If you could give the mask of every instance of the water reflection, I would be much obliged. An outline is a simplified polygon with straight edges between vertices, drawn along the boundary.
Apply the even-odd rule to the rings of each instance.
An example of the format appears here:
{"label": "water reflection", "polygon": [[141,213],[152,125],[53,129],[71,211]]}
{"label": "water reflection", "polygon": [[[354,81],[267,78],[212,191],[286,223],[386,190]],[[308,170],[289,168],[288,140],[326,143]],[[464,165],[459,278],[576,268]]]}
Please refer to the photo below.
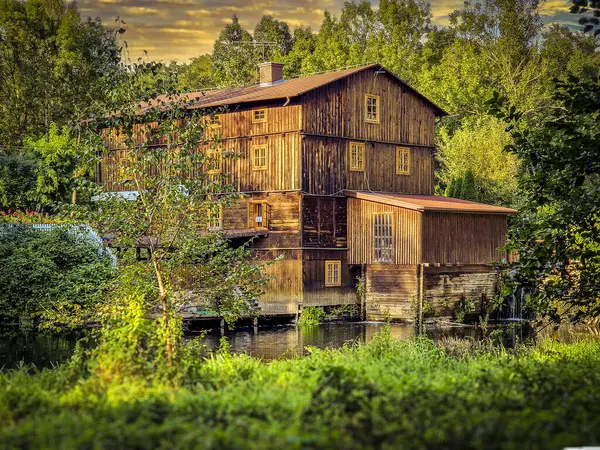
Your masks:
{"label": "water reflection", "polygon": [[[369,342],[383,328],[383,323],[367,322],[334,322],[312,327],[296,327],[292,325],[266,328],[261,328],[256,331],[251,328],[225,332],[232,352],[248,354],[266,361],[307,355],[306,347],[329,348],[338,348],[346,344]],[[28,365],[33,364],[39,368],[51,367],[69,359],[73,352],[77,341],[88,334],[84,332],[56,334],[26,333],[14,330],[7,332],[0,331],[0,370],[17,367],[22,362]],[[424,333],[435,341],[445,337],[480,339],[484,336],[482,329],[477,327],[427,327]],[[533,335],[531,327],[513,324],[508,327],[487,329],[487,334],[493,333],[498,334],[504,345],[510,347],[519,342],[530,340]],[[551,327],[544,330],[541,336],[554,338],[564,342],[570,342],[584,335],[600,335],[599,329],[591,327],[567,327],[554,331]],[[391,337],[402,340],[414,336],[415,330],[411,325],[391,324]],[[221,334],[218,329],[205,335],[204,343],[208,353],[218,347]],[[95,345],[89,339],[85,346]],[[191,333],[186,337],[190,338],[195,335]]]}

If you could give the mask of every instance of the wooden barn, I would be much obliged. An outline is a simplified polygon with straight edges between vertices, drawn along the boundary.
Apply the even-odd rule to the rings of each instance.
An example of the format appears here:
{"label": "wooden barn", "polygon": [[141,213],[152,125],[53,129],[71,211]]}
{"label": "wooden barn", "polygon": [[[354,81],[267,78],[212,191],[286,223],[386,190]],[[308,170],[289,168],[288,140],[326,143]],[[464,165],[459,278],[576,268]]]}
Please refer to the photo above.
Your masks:
{"label": "wooden barn", "polygon": [[[256,236],[252,250],[265,259],[283,256],[269,268],[273,280],[260,304],[264,315],[296,315],[306,306],[359,305],[367,319],[393,318],[412,322],[418,310],[434,316],[451,316],[460,300],[490,298],[498,287],[494,263],[506,257],[500,250],[506,239],[507,219],[515,210],[448,198],[434,196],[434,120],[445,112],[378,64],[284,81],[282,64],[265,62],[259,66],[260,85],[188,94],[193,99],[192,108],[220,109],[219,128],[224,147],[245,155],[232,161],[224,159],[221,169],[234,177],[237,191],[244,195],[238,204],[225,208],[218,226],[228,236]],[[100,164],[97,181],[109,189],[120,189],[115,180],[119,159],[119,148],[113,148]],[[357,294],[358,284],[364,287],[362,297]]]}

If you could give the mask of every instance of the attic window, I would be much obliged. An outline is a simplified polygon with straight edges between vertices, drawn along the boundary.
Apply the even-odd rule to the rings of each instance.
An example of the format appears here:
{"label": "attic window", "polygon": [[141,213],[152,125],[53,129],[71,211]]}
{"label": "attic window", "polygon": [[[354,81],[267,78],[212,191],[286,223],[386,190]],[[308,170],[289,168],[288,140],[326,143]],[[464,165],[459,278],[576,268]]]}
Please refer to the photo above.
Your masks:
{"label": "attic window", "polygon": [[350,171],[365,171],[365,144],[360,142],[350,142],[349,145]]}
{"label": "attic window", "polygon": [[380,123],[380,97],[375,95],[365,94],[365,121],[368,123]]}
{"label": "attic window", "polygon": [[332,287],[341,286],[341,261],[325,261],[325,287]]}
{"label": "attic window", "polygon": [[267,121],[267,111],[264,107],[263,109],[256,109],[252,110],[252,123],[263,123]]}
{"label": "attic window", "polygon": [[267,145],[257,145],[252,147],[252,170],[267,170],[268,159],[267,156]]}
{"label": "attic window", "polygon": [[396,147],[396,175],[410,175],[411,152],[410,148],[402,147]]}

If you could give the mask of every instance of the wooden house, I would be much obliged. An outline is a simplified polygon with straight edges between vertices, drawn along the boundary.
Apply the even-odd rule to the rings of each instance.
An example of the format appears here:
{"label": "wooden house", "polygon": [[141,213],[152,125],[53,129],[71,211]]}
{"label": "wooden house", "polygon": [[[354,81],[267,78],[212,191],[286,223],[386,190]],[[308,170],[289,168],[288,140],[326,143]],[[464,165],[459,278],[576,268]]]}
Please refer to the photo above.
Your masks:
{"label": "wooden house", "polygon": [[[445,115],[444,111],[381,66],[373,65],[283,81],[281,63],[264,63],[259,66],[260,85],[190,94],[192,108],[221,109],[219,126],[224,146],[245,155],[241,158],[223,161],[222,170],[234,177],[237,191],[246,195],[238,204],[225,208],[217,226],[232,237],[259,236],[253,243],[253,251],[264,258],[284,257],[269,268],[273,280],[261,302],[262,312],[269,315],[295,315],[306,306],[360,305],[368,320],[386,317],[411,321],[418,307],[433,315],[450,315],[460,299],[494,295],[497,279],[493,263],[504,258],[499,249],[506,240],[507,218],[515,210],[434,196],[434,128],[436,117]],[[118,147],[103,159],[97,178],[108,189],[119,188],[113,181],[119,162]],[[357,294],[358,283],[365,288],[362,298]]]}

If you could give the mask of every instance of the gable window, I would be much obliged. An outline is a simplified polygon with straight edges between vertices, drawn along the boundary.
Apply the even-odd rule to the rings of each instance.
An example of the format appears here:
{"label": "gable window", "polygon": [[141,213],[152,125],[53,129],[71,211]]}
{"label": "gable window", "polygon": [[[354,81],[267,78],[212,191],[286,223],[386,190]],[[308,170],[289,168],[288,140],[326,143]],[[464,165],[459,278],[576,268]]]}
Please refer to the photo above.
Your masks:
{"label": "gable window", "polygon": [[252,228],[268,228],[268,206],[266,202],[249,202],[249,226]]}
{"label": "gable window", "polygon": [[325,286],[328,287],[341,286],[341,261],[325,261]]}
{"label": "gable window", "polygon": [[252,147],[252,170],[267,170],[267,145],[258,145]]}
{"label": "gable window", "polygon": [[389,263],[393,262],[393,229],[392,225],[393,213],[376,213],[373,215],[374,237],[374,259],[376,262]]}
{"label": "gable window", "polygon": [[380,100],[379,96],[367,94],[365,96],[365,121],[368,123],[379,123],[380,119]]}
{"label": "gable window", "polygon": [[256,109],[252,110],[252,123],[262,123],[267,121],[267,111],[264,107],[263,109]]}
{"label": "gable window", "polygon": [[209,231],[217,231],[222,230],[223,226],[223,204],[215,204],[209,206],[207,211],[208,219],[208,227]]}
{"label": "gable window", "polygon": [[350,171],[365,171],[365,144],[358,142],[350,142],[349,146],[350,160]]}
{"label": "gable window", "polygon": [[396,174],[401,175],[410,175],[411,152],[410,148],[402,147],[396,147]]}

